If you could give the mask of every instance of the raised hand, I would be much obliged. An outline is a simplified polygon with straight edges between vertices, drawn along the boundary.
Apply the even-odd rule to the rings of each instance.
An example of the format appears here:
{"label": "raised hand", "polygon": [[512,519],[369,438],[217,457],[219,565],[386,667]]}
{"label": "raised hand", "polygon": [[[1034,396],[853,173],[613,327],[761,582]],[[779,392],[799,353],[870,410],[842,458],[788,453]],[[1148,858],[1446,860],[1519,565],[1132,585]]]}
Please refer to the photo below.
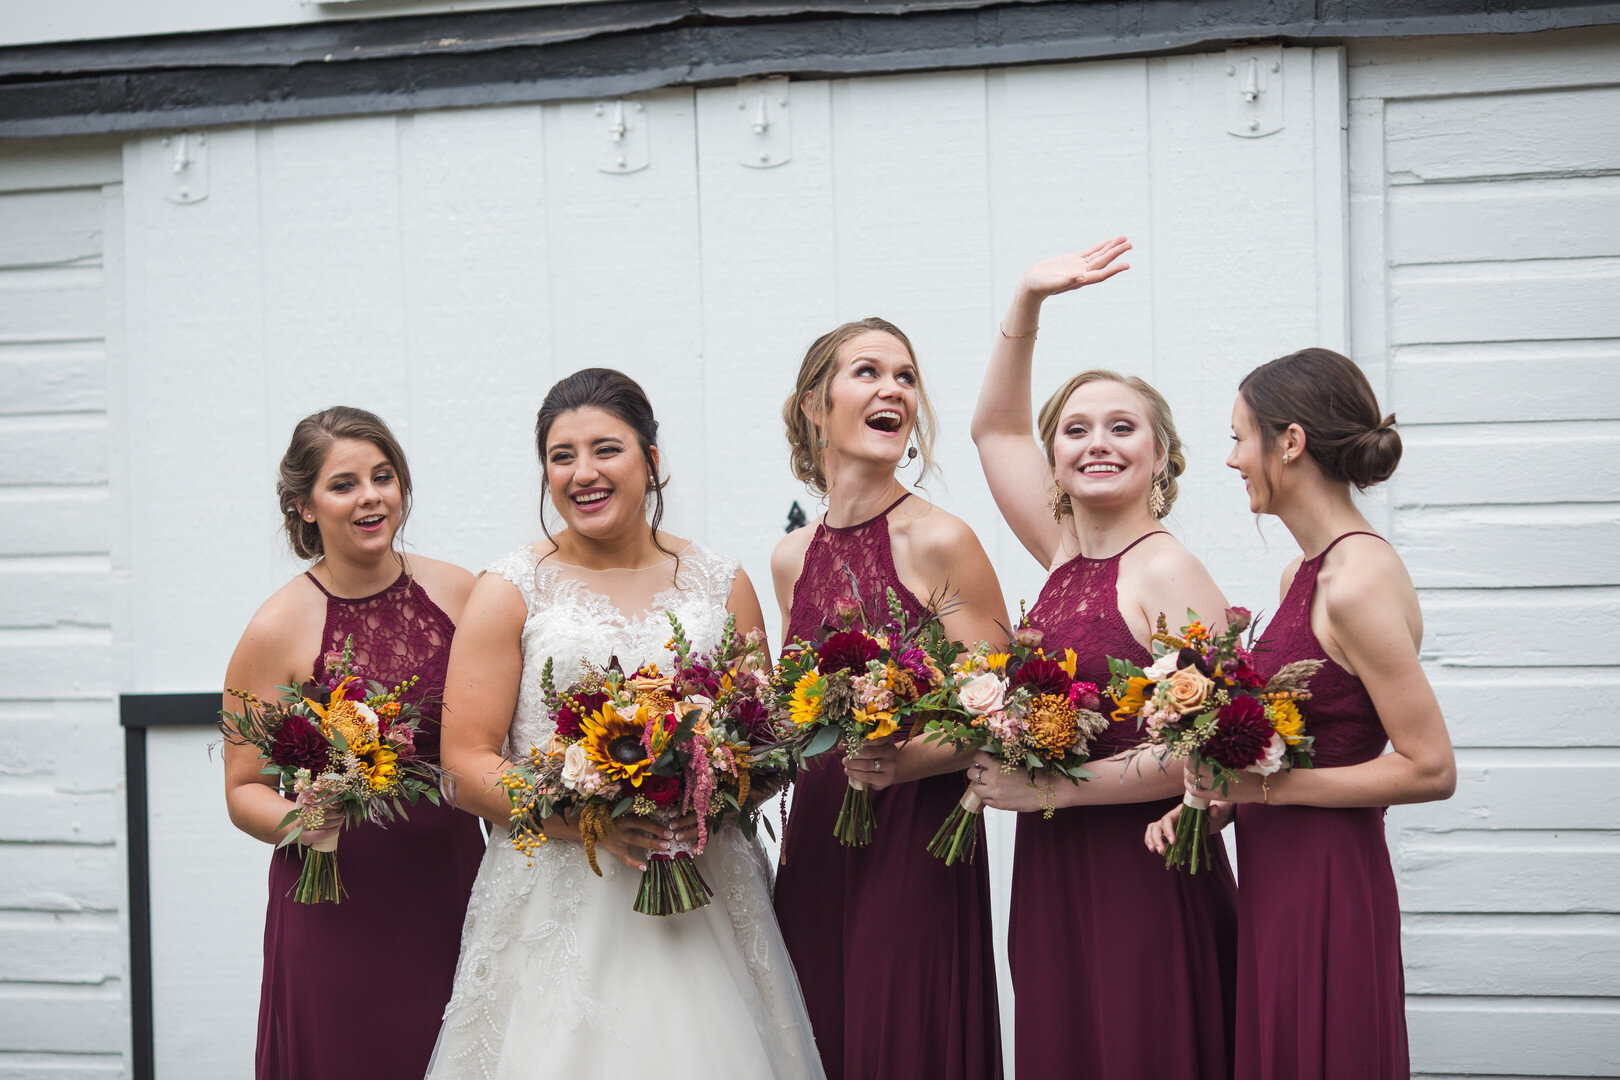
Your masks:
{"label": "raised hand", "polygon": [[1117,237],[1082,251],[1058,256],[1036,263],[1027,270],[1022,280],[1022,286],[1031,293],[1042,298],[1070,291],[1101,282],[1129,268],[1129,263],[1114,263],[1117,258],[1133,247],[1125,237]]}

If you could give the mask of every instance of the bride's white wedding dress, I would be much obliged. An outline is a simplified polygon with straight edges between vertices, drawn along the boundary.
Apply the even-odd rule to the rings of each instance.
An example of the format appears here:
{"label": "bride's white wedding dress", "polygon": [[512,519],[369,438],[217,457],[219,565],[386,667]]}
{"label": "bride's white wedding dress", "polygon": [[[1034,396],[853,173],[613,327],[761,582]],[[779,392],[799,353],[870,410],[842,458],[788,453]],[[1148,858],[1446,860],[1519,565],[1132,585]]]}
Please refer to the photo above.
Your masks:
{"label": "bride's white wedding dress", "polygon": [[[559,840],[541,844],[530,862],[496,826],[472,890],[454,985],[428,1075],[429,1080],[528,1080],[545,1077],[626,1077],[649,1069],[659,1077],[822,1077],[822,1071],[798,985],[771,906],[768,864],[760,847],[729,827],[712,833],[698,866],[715,893],[711,904],[690,913],[656,918],[631,910],[641,875],[600,850],[601,879],[592,874],[579,843]],[[717,644],[738,564],[691,544],[675,563],[639,570],[592,571],[539,559],[525,547],[489,567],[520,590],[528,612],[522,635],[523,672],[507,748],[516,755],[547,742],[555,726],[542,705],[539,673],[547,657],[554,659],[554,683],[560,688],[577,679],[585,659],[602,665],[615,655],[626,672],[650,660],[671,670],[669,610],[676,614],[697,651]]]}

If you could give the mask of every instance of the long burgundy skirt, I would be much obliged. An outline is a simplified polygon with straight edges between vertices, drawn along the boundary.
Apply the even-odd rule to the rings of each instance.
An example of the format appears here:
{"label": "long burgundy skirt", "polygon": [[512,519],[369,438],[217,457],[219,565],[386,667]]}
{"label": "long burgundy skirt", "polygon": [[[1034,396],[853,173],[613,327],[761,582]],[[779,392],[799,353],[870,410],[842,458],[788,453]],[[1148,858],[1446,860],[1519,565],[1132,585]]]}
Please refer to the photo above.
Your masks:
{"label": "long burgundy skirt", "polygon": [[832,833],[847,782],[837,754],[828,754],[802,773],[795,787],[774,903],[803,992],[828,1080],[913,1077],[935,1080],[992,1080],[1002,1073],[987,864],[981,821],[979,853],[974,863],[948,868],[925,848],[965,789],[962,773],[952,773],[873,792],[878,834],[868,848],[842,848]]}
{"label": "long burgundy skirt", "polygon": [[1236,952],[1236,892],[1223,844],[1214,844],[1214,864],[1194,875],[1172,870],[1143,845],[1146,827],[1176,803],[1172,801],[1065,808],[1046,821],[1039,813],[1019,814],[1010,917],[1009,950],[1014,990],[1016,1076],[1021,1080],[1086,1076],[1098,1080],[1221,1080],[1232,1075],[1231,1038]]}

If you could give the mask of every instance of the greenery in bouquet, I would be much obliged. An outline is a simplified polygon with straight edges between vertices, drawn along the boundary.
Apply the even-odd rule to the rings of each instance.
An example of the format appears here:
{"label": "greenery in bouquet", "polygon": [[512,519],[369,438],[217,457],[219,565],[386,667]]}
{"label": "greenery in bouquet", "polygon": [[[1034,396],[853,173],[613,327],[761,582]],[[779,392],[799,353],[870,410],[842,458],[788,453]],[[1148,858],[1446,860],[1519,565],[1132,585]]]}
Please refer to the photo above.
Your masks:
{"label": "greenery in bouquet", "polygon": [[[1187,624],[1176,634],[1169,633],[1162,613],[1152,643],[1153,663],[1145,670],[1125,660],[1110,658],[1110,694],[1116,699],[1115,720],[1135,720],[1144,737],[1134,752],[1149,752],[1161,760],[1182,760],[1224,792],[1247,771],[1264,778],[1284,768],[1311,766],[1312,737],[1306,734],[1298,702],[1309,698],[1308,682],[1322,663],[1318,660],[1297,661],[1284,667],[1268,681],[1257,674],[1253,662],[1253,618],[1247,609],[1235,606],[1224,611],[1226,630],[1213,634],[1190,609]],[[1188,794],[1173,842],[1166,854],[1166,867],[1184,868],[1193,874],[1211,861],[1206,801]]]}
{"label": "greenery in bouquet", "polygon": [[711,831],[732,818],[747,832],[755,826],[758,791],[786,781],[790,762],[780,749],[769,656],[761,633],[738,637],[734,618],[728,618],[718,646],[709,653],[695,656],[678,620],[670,615],[675,666],[668,675],[651,662],[626,675],[614,657],[604,668],[589,664],[581,678],[561,691],[555,687],[551,659],[542,669],[542,694],[556,727],[545,748],[534,747],[501,777],[511,804],[511,841],[527,855],[547,840],[543,823],[553,815],[574,810],[589,866],[600,876],[596,845],[622,815],[634,814],[667,824],[687,814],[696,816],[698,837],[667,852],[650,852],[633,908],[651,915],[677,914],[706,905],[713,894],[692,858],[706,848]]}
{"label": "greenery in bouquet", "polygon": [[[961,646],[946,638],[938,606],[930,605],[931,615],[917,623],[909,619],[893,588],[886,593],[885,620],[878,626],[870,626],[858,598],[838,601],[834,622],[815,642],[795,641],[787,648],[777,668],[777,688],[791,731],[785,743],[798,767],[837,746],[852,755],[867,741],[894,738],[898,732],[919,730],[931,713],[947,706],[949,687],[945,672]],[[870,843],[877,827],[869,785],[850,778],[833,832],[844,846],[861,847]]]}
{"label": "greenery in bouquet", "polygon": [[[1093,775],[1085,769],[1091,740],[1109,723],[1099,711],[1102,693],[1096,685],[1076,678],[1077,657],[1071,648],[1056,658],[1045,653],[1040,632],[1024,623],[1000,648],[985,643],[959,657],[951,670],[951,707],[935,715],[926,725],[924,737],[962,751],[981,750],[995,758],[1003,772],[1026,771],[1032,782],[1038,773],[1049,772],[1077,784]],[[951,865],[974,856],[982,801],[970,790],[964,794],[928,845],[928,851]],[[1050,818],[1056,806],[1048,801],[1044,816]]]}
{"label": "greenery in bouquet", "polygon": [[[242,701],[242,711],[221,710],[218,724],[227,742],[255,747],[264,763],[260,773],[276,777],[281,791],[293,797],[295,805],[278,826],[287,830],[277,848],[295,844],[305,832],[326,829],[335,821],[346,827],[364,822],[383,825],[403,816],[420,797],[439,805],[442,773],[437,764],[417,756],[416,745],[424,701],[410,696],[419,679],[413,675],[392,688],[365,678],[354,662],[352,636],[341,651],[328,652],[323,659],[321,680],[277,688],[283,696],[273,703],[234,688],[226,692]],[[343,895],[334,836],[300,849],[304,863],[292,897],[300,903],[339,902]]]}

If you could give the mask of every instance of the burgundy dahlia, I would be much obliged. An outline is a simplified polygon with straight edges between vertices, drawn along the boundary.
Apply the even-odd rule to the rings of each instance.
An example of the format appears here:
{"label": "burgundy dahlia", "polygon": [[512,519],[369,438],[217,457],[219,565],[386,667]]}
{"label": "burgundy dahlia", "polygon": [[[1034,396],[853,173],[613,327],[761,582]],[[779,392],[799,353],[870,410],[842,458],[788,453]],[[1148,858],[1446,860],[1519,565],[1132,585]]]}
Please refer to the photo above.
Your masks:
{"label": "burgundy dahlia", "polygon": [[1261,760],[1270,744],[1273,732],[1265,716],[1264,707],[1256,698],[1246,696],[1237,698],[1218,710],[1216,728],[1204,745],[1202,755],[1229,769],[1238,770],[1254,764]]}
{"label": "burgundy dahlia", "polygon": [[864,673],[868,662],[879,658],[881,650],[877,643],[863,633],[852,631],[843,631],[832,635],[817,649],[818,667],[823,675],[836,671],[851,671],[859,674]]}
{"label": "burgundy dahlia", "polygon": [[271,744],[271,760],[278,766],[294,769],[308,769],[313,775],[325,771],[330,759],[330,744],[313,723],[303,716],[292,714],[286,717]]}
{"label": "burgundy dahlia", "polygon": [[771,714],[761,703],[752,698],[742,698],[732,707],[732,717],[746,734],[751,745],[764,745],[772,740],[773,735]]}
{"label": "burgundy dahlia", "polygon": [[1039,656],[1024,662],[1013,675],[1011,682],[1013,689],[1026,685],[1036,694],[1046,693],[1066,698],[1072,681],[1062,667],[1055,661]]}
{"label": "burgundy dahlia", "polygon": [[556,716],[556,734],[564,738],[579,738],[583,733],[583,723],[586,718],[597,713],[609,700],[607,695],[599,691],[590,691],[567,700],[558,710]]}

